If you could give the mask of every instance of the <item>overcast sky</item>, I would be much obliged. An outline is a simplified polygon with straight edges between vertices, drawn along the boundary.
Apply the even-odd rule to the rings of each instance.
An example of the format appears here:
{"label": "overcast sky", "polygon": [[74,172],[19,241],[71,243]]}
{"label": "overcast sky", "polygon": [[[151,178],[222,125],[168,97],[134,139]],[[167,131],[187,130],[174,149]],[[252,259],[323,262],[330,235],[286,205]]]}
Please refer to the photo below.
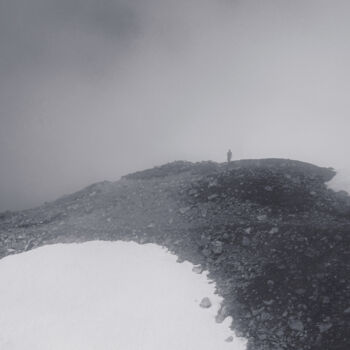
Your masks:
{"label": "overcast sky", "polygon": [[0,0],[0,210],[28,208],[77,190],[93,182],[116,179],[129,172],[180,159],[193,161],[206,160],[225,161],[227,148],[232,148],[233,159],[271,157],[284,157],[313,162],[320,165],[339,167],[348,161],[350,118],[350,65],[350,4],[347,0],[106,0]]}

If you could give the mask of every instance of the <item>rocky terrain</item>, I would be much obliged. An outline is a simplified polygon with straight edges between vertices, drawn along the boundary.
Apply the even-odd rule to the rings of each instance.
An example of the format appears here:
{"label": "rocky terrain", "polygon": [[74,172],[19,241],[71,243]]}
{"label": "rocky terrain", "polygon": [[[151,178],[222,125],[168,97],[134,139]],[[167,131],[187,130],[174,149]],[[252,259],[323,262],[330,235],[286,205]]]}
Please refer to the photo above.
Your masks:
{"label": "rocky terrain", "polygon": [[344,192],[334,192],[324,184],[336,174],[333,170],[301,162],[282,159],[239,160],[222,164],[211,162],[192,163],[179,161],[125,176],[119,181],[98,183],[35,209],[18,212],[0,213],[0,258],[47,244],[62,242],[80,242],[90,240],[132,240],[142,243],[152,242],[166,247],[179,257],[179,262],[187,260],[197,265],[195,272],[208,270],[212,279],[217,283],[218,293],[224,297],[224,303],[217,317],[218,323],[230,314],[234,319],[234,330],[249,340],[248,349],[350,350],[350,197]]}

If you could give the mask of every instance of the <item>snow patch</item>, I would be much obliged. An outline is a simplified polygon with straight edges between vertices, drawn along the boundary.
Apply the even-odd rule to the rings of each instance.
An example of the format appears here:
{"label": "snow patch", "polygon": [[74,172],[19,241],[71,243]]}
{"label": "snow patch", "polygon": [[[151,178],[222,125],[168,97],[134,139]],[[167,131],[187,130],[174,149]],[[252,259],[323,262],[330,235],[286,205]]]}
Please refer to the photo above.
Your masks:
{"label": "snow patch", "polygon": [[[229,328],[232,319],[228,318],[220,325],[214,321],[222,299],[214,293],[216,284],[210,284],[206,274],[197,274],[192,271],[193,265],[187,262],[180,264],[176,262],[177,257],[167,252],[161,247],[151,244],[141,245],[131,242],[112,242],[94,241],[81,244],[60,244],[42,247],[25,253],[9,256],[0,261],[0,349],[9,350],[137,350],[177,350],[198,349],[205,350],[220,349],[242,350],[246,348],[246,340],[237,338]],[[204,309],[200,307],[200,302],[205,297],[209,298],[212,304],[210,308]],[[225,339],[234,340],[228,343]]]}

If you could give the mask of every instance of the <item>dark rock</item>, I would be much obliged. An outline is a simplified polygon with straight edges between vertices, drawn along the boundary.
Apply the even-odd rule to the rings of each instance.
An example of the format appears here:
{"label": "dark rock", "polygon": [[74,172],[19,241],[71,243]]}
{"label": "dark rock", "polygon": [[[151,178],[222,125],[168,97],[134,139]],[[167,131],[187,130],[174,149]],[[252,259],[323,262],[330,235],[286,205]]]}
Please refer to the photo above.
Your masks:
{"label": "dark rock", "polygon": [[304,330],[304,326],[302,321],[297,319],[293,317],[290,317],[288,320],[288,326],[293,330],[298,331],[300,332]]}
{"label": "dark rock", "polygon": [[224,340],[227,342],[233,342],[233,338],[234,340],[233,336],[230,336]]}
{"label": "dark rock", "polygon": [[215,318],[217,323],[222,323],[226,318],[229,314],[228,310],[226,306],[222,305],[219,310],[218,313]]}
{"label": "dark rock", "polygon": [[203,271],[203,267],[201,266],[194,266],[192,269],[192,271],[198,274],[201,274]]}
{"label": "dark rock", "polygon": [[211,244],[211,248],[212,252],[216,255],[218,255],[222,254],[223,250],[223,244],[222,242],[217,240],[217,241],[212,242]]}
{"label": "dark rock", "polygon": [[189,207],[182,207],[184,208],[180,208],[179,211],[181,214],[185,214],[187,212],[192,208]]}
{"label": "dark rock", "polygon": [[349,307],[344,310],[344,314],[349,315],[350,315],[350,307]]}
{"label": "dark rock", "polygon": [[209,298],[207,297],[206,297],[202,299],[200,303],[200,307],[205,308],[209,308],[213,305],[212,304]]}
{"label": "dark rock", "polygon": [[246,247],[250,245],[251,243],[250,239],[246,237],[243,237],[242,241],[242,245]]}
{"label": "dark rock", "polygon": [[321,333],[327,332],[328,330],[332,328],[333,324],[332,326],[332,323],[322,323],[318,325],[320,332]]}
{"label": "dark rock", "polygon": [[211,250],[210,250],[206,248],[202,250],[202,254],[206,257],[210,257],[212,253],[211,254]]}

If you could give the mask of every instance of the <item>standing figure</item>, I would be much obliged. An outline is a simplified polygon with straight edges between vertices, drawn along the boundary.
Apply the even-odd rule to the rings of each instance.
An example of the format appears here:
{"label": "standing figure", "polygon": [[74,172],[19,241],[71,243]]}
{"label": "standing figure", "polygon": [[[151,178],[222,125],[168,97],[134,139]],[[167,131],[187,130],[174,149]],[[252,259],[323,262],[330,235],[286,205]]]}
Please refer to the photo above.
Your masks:
{"label": "standing figure", "polygon": [[230,149],[229,149],[227,153],[227,162],[230,163],[232,158],[232,153]]}

